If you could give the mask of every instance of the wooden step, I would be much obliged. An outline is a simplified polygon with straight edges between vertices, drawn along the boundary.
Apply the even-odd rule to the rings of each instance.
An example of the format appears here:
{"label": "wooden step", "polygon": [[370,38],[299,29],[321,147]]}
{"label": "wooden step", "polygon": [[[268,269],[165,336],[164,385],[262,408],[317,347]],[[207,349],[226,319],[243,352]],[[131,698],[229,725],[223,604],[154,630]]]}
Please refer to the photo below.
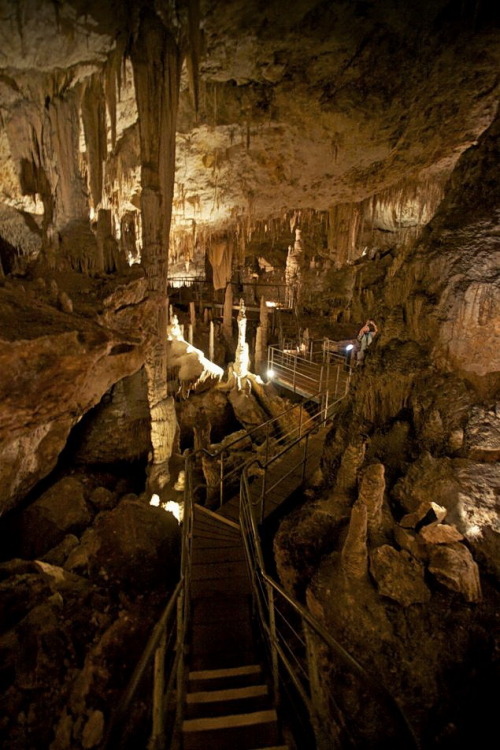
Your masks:
{"label": "wooden step", "polygon": [[227,579],[223,578],[206,580],[193,580],[191,584],[191,593],[193,598],[204,598],[212,596],[215,593],[220,593],[242,595],[250,592],[250,585],[247,573],[242,575],[236,575]]}
{"label": "wooden step", "polygon": [[254,747],[276,745],[279,740],[279,734],[277,722],[277,715],[274,709],[248,713],[191,719],[187,719],[182,723],[183,743],[183,750],[235,750],[250,750]]}
{"label": "wooden step", "polygon": [[199,670],[223,668],[232,668],[244,664],[252,664],[255,660],[255,651],[253,647],[247,650],[242,650],[241,645],[237,650],[211,653],[205,653],[193,654],[191,657],[191,667],[195,670]]}
{"label": "wooden step", "polygon": [[260,665],[253,663],[249,664],[240,665],[230,668],[209,669],[193,671],[190,671],[188,677],[188,690],[192,692],[222,689],[233,686],[233,687],[256,684],[260,683],[262,679],[262,671]]}
{"label": "wooden step", "polygon": [[264,710],[269,707],[270,696],[267,685],[251,685],[242,687],[188,693],[186,697],[186,718],[216,716],[232,713],[239,714]]}
{"label": "wooden step", "polygon": [[202,564],[232,562],[243,562],[245,559],[245,554],[241,545],[229,547],[217,547],[215,544],[210,548],[197,549],[196,544],[193,545],[192,559],[193,564],[202,563]]}
{"label": "wooden step", "polygon": [[236,653],[239,650],[247,651],[252,649],[253,641],[253,634],[251,622],[248,620],[239,622],[237,629],[230,620],[223,623],[197,623],[194,632],[191,649],[191,655],[196,656],[202,654],[213,654],[217,653],[221,654],[232,652]]}
{"label": "wooden step", "polygon": [[236,576],[246,575],[247,568],[245,562],[239,560],[230,562],[207,562],[203,563],[199,562],[192,564],[191,573],[191,581],[229,578]]}

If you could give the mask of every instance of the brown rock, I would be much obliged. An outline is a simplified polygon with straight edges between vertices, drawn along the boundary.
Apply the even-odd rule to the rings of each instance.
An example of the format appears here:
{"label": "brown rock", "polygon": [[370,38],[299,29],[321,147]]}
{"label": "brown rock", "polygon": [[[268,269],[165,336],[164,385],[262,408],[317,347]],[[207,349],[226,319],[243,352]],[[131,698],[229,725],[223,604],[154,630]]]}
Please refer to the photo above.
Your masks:
{"label": "brown rock", "polygon": [[21,551],[23,556],[30,558],[41,556],[60,543],[69,532],[82,530],[92,519],[84,497],[83,487],[79,481],[72,477],[66,477],[59,481],[26,509],[21,518]]}
{"label": "brown rock", "polygon": [[94,489],[90,496],[90,501],[95,508],[101,511],[111,509],[116,503],[116,495],[105,487],[100,486]]}
{"label": "brown rock", "polygon": [[97,710],[92,712],[88,720],[83,729],[82,738],[82,745],[86,750],[94,747],[100,744],[103,736],[104,726],[104,716],[101,710]]}
{"label": "brown rock", "polygon": [[382,511],[384,499],[385,487],[385,470],[383,464],[379,463],[369,465],[364,472],[361,480],[358,499],[366,505],[367,509],[368,535],[371,543],[378,542],[380,544],[384,535],[383,524],[383,516]]}
{"label": "brown rock", "polygon": [[488,410],[481,407],[477,407],[472,411],[472,415],[466,426],[465,433],[465,441],[467,452],[470,458],[477,460],[490,461],[498,461],[500,458],[500,413],[495,409]]}
{"label": "brown rock", "polygon": [[42,561],[53,565],[62,566],[73,549],[78,546],[79,542],[78,537],[72,534],[69,534],[56,546],[47,552],[41,559]]}
{"label": "brown rock", "polygon": [[374,550],[370,555],[370,572],[376,582],[379,593],[396,601],[404,606],[408,606],[415,603],[421,603],[429,601],[431,594],[424,581],[424,566],[405,550],[398,551],[389,545],[384,545]]}
{"label": "brown rock", "polygon": [[458,543],[451,545],[438,545],[431,550],[428,569],[440,583],[453,591],[463,594],[466,600],[470,602],[479,602],[482,597],[478,566],[474,560],[468,548]]}
{"label": "brown rock", "polygon": [[[178,525],[172,514],[138,501],[122,500],[116,508],[99,516],[92,530],[93,534],[86,537],[78,564],[85,564],[85,555],[88,560],[88,569],[90,578],[98,582],[114,583],[141,590],[148,590],[157,585],[175,580],[178,574],[180,533]],[[74,569],[78,547],[66,564]]]}
{"label": "brown rock", "polygon": [[341,565],[347,577],[359,579],[366,576],[368,569],[367,530],[367,509],[366,504],[359,499],[354,505],[352,509],[348,533],[341,554]]}
{"label": "brown rock", "polygon": [[453,526],[445,524],[436,523],[425,526],[419,531],[419,537],[425,542],[435,544],[448,544],[458,542],[463,539],[463,535]]}
{"label": "brown rock", "polygon": [[395,524],[393,529],[396,542],[403,549],[404,549],[418,559],[426,561],[428,557],[427,550],[425,544],[423,544],[419,536],[414,532]]}

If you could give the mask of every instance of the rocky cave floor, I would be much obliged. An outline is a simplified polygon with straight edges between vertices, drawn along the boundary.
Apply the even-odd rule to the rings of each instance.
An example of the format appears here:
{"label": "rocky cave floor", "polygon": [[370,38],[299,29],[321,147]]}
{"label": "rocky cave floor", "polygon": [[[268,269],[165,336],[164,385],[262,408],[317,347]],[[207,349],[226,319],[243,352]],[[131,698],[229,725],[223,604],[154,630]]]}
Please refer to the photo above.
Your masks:
{"label": "rocky cave floor", "polygon": [[[109,715],[177,578],[179,566],[179,527],[172,515],[150,505],[144,490],[149,443],[144,374],[141,370],[110,389],[73,430],[55,470],[26,497],[18,512],[6,513],[1,524],[1,687],[0,727],[10,750],[99,746]],[[416,551],[425,528],[444,525],[425,515],[405,527],[401,519],[418,509],[407,486],[396,488],[413,462],[418,467],[408,481],[416,486],[419,503],[432,501],[447,468],[446,454],[422,463],[414,424],[408,434],[409,410],[402,410],[396,419],[371,434],[367,456],[372,464],[385,465],[385,479],[364,492],[380,499],[383,520],[365,545],[366,571],[346,577],[346,564],[357,570],[360,555],[346,544],[353,521],[351,507],[356,503],[360,460],[354,447],[334,429],[329,435],[323,472],[314,486],[294,499],[292,515],[273,521],[267,542],[270,565],[276,569],[283,584],[312,610],[373,675],[380,674],[406,713],[426,748],[489,747],[488,733],[495,716],[494,694],[499,683],[500,599],[497,576],[478,554],[481,596],[476,596],[470,559],[450,562],[452,585],[428,566],[432,538]],[[55,334],[75,329],[74,320],[108,321],[142,299],[142,271],[134,268],[121,277],[92,280],[70,272],[6,280],[1,286],[0,295],[24,312],[3,322],[11,341],[34,338],[46,315],[56,322]],[[251,394],[242,395],[224,379],[219,383],[207,383],[176,404],[179,433],[178,450],[171,463],[172,483],[183,466],[183,450],[200,440],[213,449],[280,412],[286,401],[255,383]],[[357,326],[324,314],[301,317],[300,328],[309,328],[311,337],[347,338]],[[476,440],[475,462],[456,452],[464,468],[495,473],[491,450]],[[123,398],[128,393],[139,394],[143,407],[113,428],[117,415],[124,420]],[[362,733],[371,738],[378,731],[375,710],[366,710]],[[209,329],[200,323],[195,344],[206,350]],[[445,537],[445,545],[479,551],[466,540]],[[257,443],[234,451],[233,461],[260,449]],[[130,336],[111,343],[121,351],[138,344]],[[357,419],[351,403],[340,417],[341,426]],[[410,566],[408,549],[421,561],[415,570]],[[215,357],[222,363],[227,356],[219,342]],[[378,367],[375,351],[367,361],[367,369]],[[137,704],[137,727],[143,719],[144,705]],[[334,665],[327,664],[327,673],[338,679]],[[381,547],[386,558],[376,560]],[[359,713],[359,705],[345,708]],[[200,478],[208,470],[199,466]]]}

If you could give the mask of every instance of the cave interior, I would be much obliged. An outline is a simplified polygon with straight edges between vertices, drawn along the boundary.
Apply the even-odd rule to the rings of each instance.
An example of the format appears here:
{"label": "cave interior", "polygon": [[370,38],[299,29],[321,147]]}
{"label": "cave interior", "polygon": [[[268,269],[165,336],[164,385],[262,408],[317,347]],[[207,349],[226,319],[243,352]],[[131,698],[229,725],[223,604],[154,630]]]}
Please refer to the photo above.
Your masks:
{"label": "cave interior", "polygon": [[[0,737],[6,750],[261,748],[455,749],[495,747],[500,655],[500,224],[498,79],[500,48],[498,5],[477,0],[113,0],[0,0]],[[109,739],[120,701],[159,619],[186,576],[193,578],[186,608],[199,613],[184,657],[191,671],[252,664],[250,657],[228,653],[249,627],[278,726],[270,740],[254,716],[269,718],[268,704],[236,709],[227,698],[197,719],[189,699],[170,739],[158,727],[148,666],[118,739]],[[246,534],[239,486],[266,486],[264,462],[287,465],[309,422],[312,460],[286,498],[276,489],[255,523],[268,576],[349,656],[335,657],[308,627],[294,653],[306,648],[311,702],[304,727],[297,724],[294,698],[278,690],[249,604],[253,589],[242,574]],[[398,711],[410,729],[408,743],[388,725]],[[207,641],[224,652],[220,662],[199,656]],[[186,540],[195,545],[194,562],[186,569]],[[394,709],[381,708],[377,689],[384,689]],[[207,557],[210,544],[218,545],[216,564]],[[166,660],[165,683],[175,672]],[[242,556],[227,557],[234,544]]]}

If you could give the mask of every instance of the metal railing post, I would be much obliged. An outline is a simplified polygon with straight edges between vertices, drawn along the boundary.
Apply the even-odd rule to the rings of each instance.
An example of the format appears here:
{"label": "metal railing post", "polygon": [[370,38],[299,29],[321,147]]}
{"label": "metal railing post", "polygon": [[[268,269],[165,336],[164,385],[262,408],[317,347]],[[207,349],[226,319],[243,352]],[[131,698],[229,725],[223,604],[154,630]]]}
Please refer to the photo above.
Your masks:
{"label": "metal railing post", "polygon": [[222,451],[220,459],[220,468],[219,491],[219,507],[221,508],[223,504],[224,492],[224,451]]}
{"label": "metal railing post", "polygon": [[302,480],[302,484],[305,481],[306,469],[308,450],[309,436],[309,432],[306,436],[304,443],[304,455],[303,459]]}
{"label": "metal railing post", "polygon": [[302,435],[302,422],[303,410],[303,406],[301,405],[299,405],[299,411],[300,409],[299,416],[299,439]]}
{"label": "metal railing post", "polygon": [[270,427],[270,422],[268,421],[266,425],[266,436],[265,438],[266,442],[265,463],[267,465],[269,458],[269,447]]}
{"label": "metal railing post", "polygon": [[276,622],[274,600],[274,591],[272,587],[269,583],[266,583],[269,613],[269,629],[271,645],[271,660],[274,697],[276,704],[279,702],[279,680],[278,657],[276,627]]}
{"label": "metal railing post", "polygon": [[266,492],[267,474],[267,465],[264,470],[262,481],[261,505],[260,514],[260,524],[262,524],[264,517],[265,496]]}
{"label": "metal railing post", "polygon": [[297,356],[294,357],[293,374],[293,378],[292,382],[294,393],[296,389],[296,378],[297,360]]}
{"label": "metal railing post", "polygon": [[164,685],[165,681],[164,666],[166,643],[166,631],[163,631],[160,641],[154,655],[153,691],[152,710],[152,729],[150,741],[150,750],[161,750],[161,741],[164,736],[165,728],[164,716],[165,716],[163,701],[164,695]]}

